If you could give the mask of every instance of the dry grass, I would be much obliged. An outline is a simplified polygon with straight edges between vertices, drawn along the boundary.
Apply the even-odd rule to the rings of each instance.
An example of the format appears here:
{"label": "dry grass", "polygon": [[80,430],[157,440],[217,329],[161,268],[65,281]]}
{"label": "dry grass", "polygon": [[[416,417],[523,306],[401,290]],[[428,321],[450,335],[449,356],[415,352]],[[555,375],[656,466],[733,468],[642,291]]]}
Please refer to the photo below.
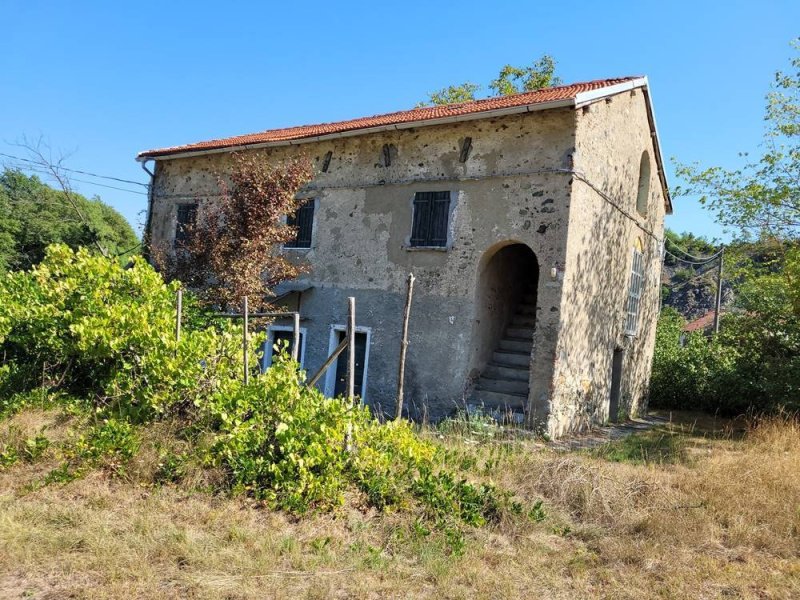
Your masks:
{"label": "dry grass", "polygon": [[[496,443],[448,443],[477,461],[476,473],[488,469],[492,478],[530,503],[542,498],[548,518],[540,522],[518,518],[471,532],[464,556],[451,556],[439,536],[415,533],[411,515],[379,515],[348,508],[299,520],[266,510],[247,500],[218,497],[184,487],[145,485],[158,453],[144,454],[125,481],[97,473],[65,485],[29,487],[57,463],[51,454],[0,471],[0,598],[239,598],[328,597],[565,598],[800,598],[800,427],[789,418],[758,423],[741,439],[723,427],[694,424],[691,419],[642,436],[681,436],[674,455],[630,463],[622,451],[612,463],[600,453],[558,453],[534,447],[532,442],[499,442],[511,451],[498,452]],[[70,422],[52,412],[27,411],[0,425],[0,445],[20,442],[44,429],[48,438],[64,437]],[[642,437],[642,448],[652,443]]]}

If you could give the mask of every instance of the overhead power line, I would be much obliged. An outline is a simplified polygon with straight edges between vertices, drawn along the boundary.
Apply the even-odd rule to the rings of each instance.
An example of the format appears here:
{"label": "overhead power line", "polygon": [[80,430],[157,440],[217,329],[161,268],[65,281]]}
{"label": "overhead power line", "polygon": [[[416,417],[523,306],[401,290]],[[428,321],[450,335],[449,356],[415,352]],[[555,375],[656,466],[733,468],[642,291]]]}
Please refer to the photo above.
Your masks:
{"label": "overhead power line", "polygon": [[[144,192],[137,190],[133,190],[86,180],[70,177],[68,181],[72,181],[84,183],[95,186],[117,190],[127,192],[133,194],[146,196],[148,192]],[[52,176],[51,172],[42,167],[26,167],[26,171]]]}
{"label": "overhead power line", "polygon": [[705,265],[717,259],[720,253],[715,254],[711,259],[698,262],[690,261],[674,254],[665,248],[664,253],[683,263],[692,265],[699,266]]}
{"label": "overhead power line", "polygon": [[71,178],[71,180],[96,186],[117,190],[139,195],[147,196],[147,193],[136,190],[132,190],[123,188],[84,180],[75,178]]}
{"label": "overhead power line", "polygon": [[[117,182],[133,184],[147,188],[148,184],[137,181],[129,180],[112,176],[102,175],[90,172],[58,166],[54,168],[63,171],[85,175],[102,179],[112,180]],[[0,152],[0,156],[1,156],[40,166],[43,166],[41,162]]]}
{"label": "overhead power line", "polygon": [[[709,257],[696,257],[681,248],[671,240],[665,236],[665,246],[667,241],[678,251],[680,252],[690,259],[697,262],[691,264],[704,264],[717,258],[723,250],[721,249]],[[676,256],[668,251],[664,250],[676,259],[686,262],[690,262],[683,258]]]}

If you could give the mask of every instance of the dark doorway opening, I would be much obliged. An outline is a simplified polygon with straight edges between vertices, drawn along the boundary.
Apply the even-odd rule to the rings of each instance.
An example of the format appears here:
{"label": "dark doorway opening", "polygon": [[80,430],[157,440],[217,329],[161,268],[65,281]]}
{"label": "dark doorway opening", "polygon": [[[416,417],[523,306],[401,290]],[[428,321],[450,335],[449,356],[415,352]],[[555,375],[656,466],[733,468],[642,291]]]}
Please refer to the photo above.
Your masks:
{"label": "dark doorway opening", "polygon": [[621,390],[625,350],[618,348],[614,350],[612,361],[610,398],[609,403],[609,413],[608,417],[610,422],[617,422],[619,418],[619,413]]}
{"label": "dark doorway opening", "polygon": [[[363,398],[364,369],[365,365],[367,342],[367,334],[362,332],[355,332],[355,363],[354,386],[354,394],[359,397]],[[334,392],[333,396],[338,397],[347,394],[347,379],[348,351],[344,351],[337,359]],[[345,339],[346,331],[337,331],[337,345]]]}
{"label": "dark doorway opening", "polygon": [[507,242],[488,249],[479,267],[476,295],[476,319],[473,331],[473,371],[482,372],[492,358],[493,352],[500,347],[509,330],[520,328],[532,331],[535,327],[539,276],[539,264],[535,254],[526,244]]}

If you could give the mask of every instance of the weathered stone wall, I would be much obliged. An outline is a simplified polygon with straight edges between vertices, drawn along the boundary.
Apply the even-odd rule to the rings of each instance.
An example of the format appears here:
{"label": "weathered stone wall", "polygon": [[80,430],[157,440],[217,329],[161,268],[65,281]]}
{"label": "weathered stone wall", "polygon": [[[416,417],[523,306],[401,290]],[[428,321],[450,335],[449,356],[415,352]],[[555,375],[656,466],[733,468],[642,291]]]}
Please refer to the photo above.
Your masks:
{"label": "weathered stone wall", "polygon": [[[535,252],[540,266],[537,327],[532,362],[531,394],[539,416],[547,413],[562,305],[560,277],[550,278],[550,270],[564,268],[570,188],[570,176],[557,170],[567,168],[574,144],[574,110],[556,110],[472,121],[259,150],[267,160],[277,161],[305,152],[319,168],[327,151],[333,152],[328,173],[318,173],[306,192],[317,199],[312,249],[290,251],[302,255],[312,268],[306,278],[314,288],[302,294],[303,326],[307,328],[305,368],[314,372],[328,354],[332,325],[345,324],[346,296],[357,297],[357,323],[370,331],[366,401],[387,411],[393,410],[403,298],[407,274],[412,270],[417,278],[411,323],[406,386],[408,405],[419,412],[425,403],[432,418],[450,412],[462,402],[469,376],[470,360],[485,341],[472,336],[478,312],[475,305],[479,264],[485,253],[507,241],[524,242]],[[152,242],[169,246],[174,233],[177,203],[207,199],[216,193],[216,173],[225,170],[230,158],[225,153],[158,161],[152,224]],[[450,241],[446,251],[407,249],[412,220],[412,202],[416,191],[451,191]],[[466,163],[458,161],[463,138],[472,137],[472,151]],[[384,165],[383,145],[390,146],[391,165]]]}
{"label": "weathered stone wall", "polygon": [[[591,423],[608,419],[612,358],[615,348],[625,349],[620,410],[626,414],[636,413],[645,407],[654,343],[660,291],[661,250],[660,241],[663,237],[664,202],[647,115],[645,97],[640,89],[601,100],[577,111],[575,171],[585,177],[574,176],[570,213],[570,222],[561,307],[561,325],[556,356],[554,383],[549,425],[551,435],[583,429]],[[625,337],[624,332],[633,247],[641,243],[645,261],[645,276],[637,336]],[[636,204],[642,151],[648,152],[651,167],[646,217],[639,215]],[[616,209],[611,203],[617,204],[628,216]]]}

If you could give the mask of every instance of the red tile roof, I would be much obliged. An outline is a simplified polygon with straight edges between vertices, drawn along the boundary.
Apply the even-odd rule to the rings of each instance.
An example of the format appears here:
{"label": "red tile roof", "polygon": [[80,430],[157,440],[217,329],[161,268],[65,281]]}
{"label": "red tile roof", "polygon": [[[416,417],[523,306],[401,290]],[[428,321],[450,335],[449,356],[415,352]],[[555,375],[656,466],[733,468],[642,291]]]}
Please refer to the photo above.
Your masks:
{"label": "red tile roof", "polygon": [[536,91],[447,105],[425,107],[344,121],[269,130],[256,133],[140,152],[139,158],[153,158],[186,152],[222,149],[264,143],[296,140],[377,127],[463,116],[501,109],[573,99],[579,94],[596,90],[631,81],[638,77],[613,78],[547,88]]}
{"label": "red tile roof", "polygon": [[683,330],[687,332],[703,331],[712,326],[714,321],[715,311],[711,310],[702,316],[684,326]]}

